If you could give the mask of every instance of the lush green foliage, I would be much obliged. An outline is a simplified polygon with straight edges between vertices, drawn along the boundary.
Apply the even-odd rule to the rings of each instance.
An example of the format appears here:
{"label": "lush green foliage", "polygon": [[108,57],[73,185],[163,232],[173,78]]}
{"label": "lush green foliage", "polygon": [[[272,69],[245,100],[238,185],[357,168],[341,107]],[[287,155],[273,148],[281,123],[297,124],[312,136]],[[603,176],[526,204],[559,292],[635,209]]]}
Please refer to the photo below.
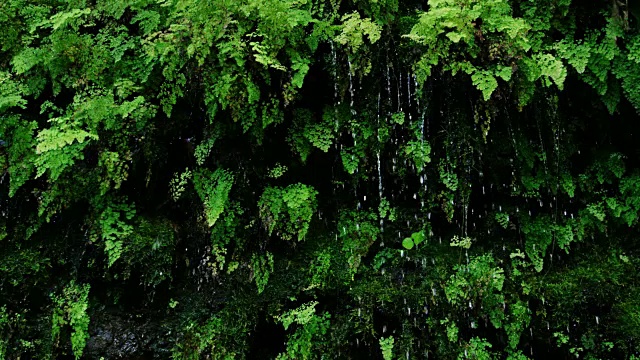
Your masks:
{"label": "lush green foliage", "polygon": [[42,0],[4,0],[0,7],[0,235],[0,359],[136,357],[190,359],[435,358],[441,359],[636,358],[640,355],[640,231],[640,166],[636,125],[640,108],[640,12],[635,1],[507,0],[240,0]]}

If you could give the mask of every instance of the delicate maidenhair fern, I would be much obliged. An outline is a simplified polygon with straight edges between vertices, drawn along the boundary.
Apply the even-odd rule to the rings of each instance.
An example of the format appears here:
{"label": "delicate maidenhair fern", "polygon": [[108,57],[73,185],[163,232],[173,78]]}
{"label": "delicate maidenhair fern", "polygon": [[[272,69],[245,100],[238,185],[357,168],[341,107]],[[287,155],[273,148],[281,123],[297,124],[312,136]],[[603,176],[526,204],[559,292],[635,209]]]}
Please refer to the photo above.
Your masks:
{"label": "delicate maidenhair fern", "polygon": [[187,168],[185,171],[179,174],[176,172],[170,182],[170,190],[171,196],[174,201],[178,201],[184,192],[186,186],[188,182],[192,177],[192,172]]}
{"label": "delicate maidenhair fern", "polygon": [[343,148],[340,154],[342,161],[344,167],[347,172],[352,175],[356,172],[359,163],[360,157],[351,150],[347,148]]}
{"label": "delicate maidenhair fern", "polygon": [[280,236],[286,240],[292,240],[295,236],[299,241],[303,240],[308,230],[311,219],[315,211],[317,204],[316,199],[317,193],[312,187],[301,184],[295,184],[284,188],[272,187],[266,188],[260,199],[259,204],[261,219],[270,234],[277,229]]}
{"label": "delicate maidenhair fern", "polygon": [[311,301],[313,302],[306,303],[295,309],[288,311],[285,313],[276,317],[276,321],[277,320],[282,323],[286,331],[289,327],[289,326],[295,323],[300,325],[304,325],[308,323],[312,318],[314,316],[316,311],[315,307],[318,305],[317,301]]}
{"label": "delicate maidenhair fern", "polygon": [[258,293],[262,293],[267,285],[270,275],[274,269],[274,261],[272,253],[268,253],[264,256],[262,256],[255,254],[252,259],[251,264],[255,281],[258,288]]}
{"label": "delicate maidenhair fern", "polygon": [[348,45],[355,54],[364,43],[364,36],[366,36],[371,44],[374,44],[381,36],[381,27],[367,18],[362,19],[357,11],[352,13],[345,15],[341,19],[343,23],[341,33],[336,38],[337,42],[343,45]]}
{"label": "delicate maidenhair fern", "polygon": [[50,181],[55,181],[62,173],[65,169],[74,164],[76,159],[84,159],[83,150],[87,146],[86,139],[98,140],[98,136],[84,130],[76,128],[72,128],[69,124],[70,118],[64,118],[57,118],[49,120],[55,125],[53,127],[41,130],[37,137],[38,141],[36,148],[36,152],[39,156],[34,160],[38,171],[36,177],[41,177],[48,169],[50,172]]}
{"label": "delicate maidenhair fern", "polygon": [[315,352],[312,349],[322,343],[322,339],[329,329],[330,323],[330,315],[327,313],[317,316],[315,307],[319,302],[313,301],[302,305],[296,309],[291,310],[281,315],[276,317],[277,321],[283,324],[286,331],[291,325],[296,324],[297,329],[294,333],[288,336],[286,351],[277,356],[277,360],[312,359]]}
{"label": "delicate maidenhair fern", "polygon": [[526,252],[534,266],[535,270],[538,272],[542,271],[547,248],[552,244],[553,238],[553,230],[549,225],[549,221],[548,217],[540,217],[532,219],[521,218],[522,222],[522,226],[521,228],[526,240],[525,247]]}
{"label": "delicate maidenhair fern", "polygon": [[0,71],[0,114],[4,113],[8,109],[15,107],[25,108],[27,103],[27,102],[22,96],[21,86],[16,82],[12,81],[11,74],[6,72]]}
{"label": "delicate maidenhair fern", "polygon": [[507,228],[509,224],[509,215],[505,213],[496,213],[495,216],[495,218],[498,223],[503,229],[507,229]]}
{"label": "delicate maidenhair fern", "polygon": [[13,197],[16,193],[31,177],[35,168],[34,161],[36,155],[33,149],[35,144],[34,133],[37,128],[37,123],[34,121],[27,122],[16,116],[5,116],[0,124],[0,135],[6,138],[0,140],[6,140],[12,144],[8,149],[7,153],[8,167],[7,169],[10,176],[9,192],[9,196]]}
{"label": "delicate maidenhair fern", "polygon": [[476,71],[472,76],[472,81],[476,88],[482,92],[484,100],[489,100],[493,91],[497,88],[498,84],[493,74],[489,71]]}
{"label": "delicate maidenhair fern", "polygon": [[202,169],[194,173],[193,181],[197,192],[204,204],[205,216],[208,226],[212,227],[216,222],[224,210],[229,200],[229,194],[233,185],[234,177],[232,173],[223,169],[218,169],[212,172]]}
{"label": "delicate maidenhair fern", "polygon": [[122,203],[123,204],[113,204],[107,207],[102,213],[99,220],[101,236],[105,243],[105,251],[108,257],[108,267],[112,266],[115,261],[119,259],[123,252],[123,241],[130,235],[133,230],[133,226],[129,222],[135,216],[135,211],[134,206]]}
{"label": "delicate maidenhair fern", "polygon": [[285,166],[279,163],[277,163],[273,168],[269,169],[268,174],[268,176],[275,179],[279,178],[284,175],[287,171],[288,170],[287,166]]}
{"label": "delicate maidenhair fern", "polygon": [[383,338],[385,337],[380,338],[379,342],[382,355],[384,360],[392,360],[393,358],[393,352],[394,342],[395,340],[393,336],[389,336],[388,338]]}
{"label": "delicate maidenhair fern", "polygon": [[64,288],[62,296],[53,295],[53,301],[55,306],[52,318],[52,337],[55,341],[60,333],[61,328],[67,324],[72,327],[71,342],[72,348],[75,358],[78,359],[82,356],[84,348],[89,337],[88,330],[90,319],[87,313],[88,303],[89,284],[85,284],[81,286],[72,281]]}

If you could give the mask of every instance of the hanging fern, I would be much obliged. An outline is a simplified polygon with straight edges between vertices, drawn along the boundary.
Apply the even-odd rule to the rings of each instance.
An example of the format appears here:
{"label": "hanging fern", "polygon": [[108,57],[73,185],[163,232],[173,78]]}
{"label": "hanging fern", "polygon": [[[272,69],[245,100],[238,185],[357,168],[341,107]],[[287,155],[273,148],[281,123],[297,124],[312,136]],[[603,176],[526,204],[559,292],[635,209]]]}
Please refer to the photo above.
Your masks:
{"label": "hanging fern", "polygon": [[234,177],[232,173],[223,169],[218,169],[213,172],[202,169],[195,173],[193,179],[196,191],[204,204],[205,218],[208,226],[213,227],[227,205],[229,200],[229,194],[233,185]]}

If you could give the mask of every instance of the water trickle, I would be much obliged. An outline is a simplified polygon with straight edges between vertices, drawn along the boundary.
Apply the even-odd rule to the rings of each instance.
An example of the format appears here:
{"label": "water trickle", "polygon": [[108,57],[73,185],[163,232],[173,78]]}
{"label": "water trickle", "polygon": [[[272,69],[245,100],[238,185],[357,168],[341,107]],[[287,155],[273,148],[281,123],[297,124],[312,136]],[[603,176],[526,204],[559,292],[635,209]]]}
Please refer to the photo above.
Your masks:
{"label": "water trickle", "polygon": [[334,101],[335,123],[335,131],[337,134],[339,125],[338,120],[338,109],[336,105],[340,105],[340,101],[338,99],[338,83],[339,81],[337,69],[337,54],[332,40],[330,43],[331,47],[332,57],[332,64],[334,83]]}
{"label": "water trickle", "polygon": [[401,85],[401,72],[397,78],[396,76],[397,82],[397,88],[398,106],[398,112],[402,112],[401,99],[402,86]]}
{"label": "water trickle", "polygon": [[411,88],[411,74],[409,73],[407,73],[407,91],[408,105],[410,109],[411,107],[411,93],[412,95]]}
{"label": "water trickle", "polygon": [[352,66],[349,57],[348,61],[349,75],[349,81],[350,101],[350,106],[352,115],[356,115],[354,108],[353,109],[354,101],[354,93],[352,75]]}

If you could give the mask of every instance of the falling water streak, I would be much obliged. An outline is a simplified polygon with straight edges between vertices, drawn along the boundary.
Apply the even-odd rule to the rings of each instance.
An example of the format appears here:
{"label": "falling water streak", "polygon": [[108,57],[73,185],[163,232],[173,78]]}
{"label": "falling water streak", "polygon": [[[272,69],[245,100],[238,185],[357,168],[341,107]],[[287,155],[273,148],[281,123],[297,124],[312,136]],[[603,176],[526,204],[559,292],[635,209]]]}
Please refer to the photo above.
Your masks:
{"label": "falling water streak", "polygon": [[[383,190],[381,170],[381,156],[380,154],[381,150],[379,149],[377,153],[377,159],[378,181],[379,199],[381,203],[383,199]],[[377,115],[378,131],[377,138],[380,146],[381,146],[380,141],[380,108],[381,96],[380,91],[378,95],[377,110]],[[380,218],[380,226],[381,238],[384,231],[384,219]],[[381,246],[383,246],[384,242],[381,242]]]}
{"label": "falling water streak", "polygon": [[350,60],[350,58],[348,58],[349,77],[349,81],[350,101],[350,108],[353,115],[355,112],[353,108],[354,102],[354,93],[352,75],[352,66]]}
{"label": "falling water streak", "polygon": [[386,75],[387,85],[386,87],[388,99],[390,100],[391,98],[391,94],[390,75],[390,69],[388,63],[388,57],[387,60]]}
{"label": "falling water streak", "polygon": [[[559,124],[555,124],[557,125],[554,130],[554,148],[556,155],[556,194],[559,194],[560,182],[559,170],[560,154],[560,137],[559,132],[560,134]],[[554,196],[555,203],[554,218],[554,223],[558,223],[558,210],[559,212],[558,204],[558,196]],[[554,239],[552,248],[550,256],[551,260],[551,264],[553,261],[553,255],[555,248],[555,231],[554,233]]]}
{"label": "falling water streak", "polygon": [[337,54],[333,42],[330,42],[333,59],[332,68],[333,68],[334,86],[334,101],[335,123],[335,131],[337,134],[339,128],[338,115],[338,110],[337,105],[340,105],[340,102],[338,98],[338,84],[339,80],[337,68]]}
{"label": "falling water streak", "polygon": [[398,107],[398,112],[402,112],[401,99],[402,94],[401,96],[402,87],[401,83],[402,79],[402,76],[401,71],[396,77],[397,87]]}
{"label": "falling water streak", "polygon": [[[415,97],[416,107],[420,117],[420,134],[421,148],[421,152],[424,153],[425,131],[425,121],[426,113],[425,109],[420,109],[420,101],[418,96]],[[424,208],[424,197],[426,197],[427,190],[426,177],[426,169],[423,163],[422,173],[423,173],[420,177],[420,184],[424,186],[424,196],[421,202],[421,210],[425,209]],[[416,75],[412,75],[414,82],[414,91],[418,89],[418,83]],[[423,224],[426,224],[426,219],[425,221],[423,217]],[[410,80],[409,75],[408,77],[408,83]]]}
{"label": "falling water streak", "polygon": [[411,85],[410,87],[411,79],[411,75],[408,71],[407,76],[407,92],[408,104],[409,110],[411,107]]}
{"label": "falling water streak", "polygon": [[[417,90],[418,88],[418,81],[416,76],[415,73],[412,77],[414,81],[414,89]],[[419,109],[420,105],[419,97],[416,97],[415,100],[418,107]]]}
{"label": "falling water streak", "polygon": [[536,118],[536,126],[537,124],[539,138],[542,152],[543,156],[542,157],[545,169],[545,174],[548,175],[548,171],[546,157],[546,152],[544,146],[543,138],[542,137],[540,125],[537,116]]}

